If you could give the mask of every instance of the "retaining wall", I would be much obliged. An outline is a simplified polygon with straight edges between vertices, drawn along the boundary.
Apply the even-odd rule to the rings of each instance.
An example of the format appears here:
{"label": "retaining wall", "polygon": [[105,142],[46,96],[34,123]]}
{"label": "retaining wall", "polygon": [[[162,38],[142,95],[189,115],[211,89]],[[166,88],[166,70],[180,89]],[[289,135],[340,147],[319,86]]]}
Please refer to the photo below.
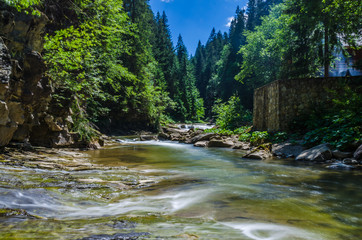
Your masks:
{"label": "retaining wall", "polygon": [[343,86],[346,82],[354,86],[361,86],[362,82],[362,77],[352,77],[344,78],[340,78],[317,78],[303,79],[281,80],[275,81],[269,84],[259,88],[254,91],[254,104],[253,125],[256,130],[279,131],[292,131],[291,126],[293,121],[299,121],[301,116],[309,113],[314,110],[322,108],[327,108],[331,107],[332,100],[336,94],[331,91],[343,92]]}

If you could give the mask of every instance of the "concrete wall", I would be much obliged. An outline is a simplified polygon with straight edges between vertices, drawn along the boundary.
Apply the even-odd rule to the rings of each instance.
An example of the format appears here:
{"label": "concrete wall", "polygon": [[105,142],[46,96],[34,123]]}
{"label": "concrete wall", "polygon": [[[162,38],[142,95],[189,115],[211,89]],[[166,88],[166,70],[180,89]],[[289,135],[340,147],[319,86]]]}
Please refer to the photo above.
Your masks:
{"label": "concrete wall", "polygon": [[348,80],[345,78],[320,78],[304,79],[282,80],[275,81],[269,84],[255,90],[254,95],[254,106],[253,125],[256,130],[279,131],[291,131],[290,125],[293,121],[297,121],[300,116],[308,113],[315,109],[322,108],[327,108],[331,106],[331,101],[335,96],[335,94],[331,93],[331,90],[342,91],[341,83],[350,82],[354,85],[362,86],[362,77],[353,77]]}

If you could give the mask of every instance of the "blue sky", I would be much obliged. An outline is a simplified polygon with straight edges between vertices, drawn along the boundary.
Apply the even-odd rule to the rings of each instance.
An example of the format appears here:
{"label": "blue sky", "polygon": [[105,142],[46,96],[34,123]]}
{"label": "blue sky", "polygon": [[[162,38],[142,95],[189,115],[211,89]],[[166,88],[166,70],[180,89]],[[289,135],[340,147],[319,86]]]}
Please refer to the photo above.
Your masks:
{"label": "blue sky", "polygon": [[242,8],[246,6],[248,0],[150,0],[151,7],[155,14],[159,11],[161,14],[164,10],[168,18],[174,44],[176,44],[178,35],[181,34],[189,53],[193,55],[200,39],[203,44],[205,44],[213,27],[215,27],[216,31],[221,30],[223,33],[229,29],[227,25],[230,20],[235,14],[235,10],[238,5]]}

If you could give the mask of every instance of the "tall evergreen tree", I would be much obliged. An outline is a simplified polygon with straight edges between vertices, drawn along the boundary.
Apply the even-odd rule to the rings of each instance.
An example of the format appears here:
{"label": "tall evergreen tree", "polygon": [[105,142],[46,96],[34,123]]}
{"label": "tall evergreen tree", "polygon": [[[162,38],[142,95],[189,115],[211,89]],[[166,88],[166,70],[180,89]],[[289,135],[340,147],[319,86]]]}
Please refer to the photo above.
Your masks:
{"label": "tall evergreen tree", "polygon": [[194,73],[194,69],[188,57],[188,53],[186,47],[183,42],[182,36],[179,35],[176,47],[177,65],[178,66],[176,76],[178,90],[176,94],[175,100],[178,105],[178,118],[182,120],[198,120],[202,117],[203,113],[203,106],[202,101],[199,97],[199,92],[196,87],[195,82],[196,82]]}
{"label": "tall evergreen tree", "polygon": [[155,35],[155,40],[153,46],[153,50],[154,56],[160,67],[165,81],[167,91],[170,93],[172,98],[175,94],[175,90],[176,92],[175,85],[173,79],[173,69],[175,53],[169,28],[168,20],[166,15],[164,11],[161,16],[159,12],[158,12],[155,19],[156,24]]}

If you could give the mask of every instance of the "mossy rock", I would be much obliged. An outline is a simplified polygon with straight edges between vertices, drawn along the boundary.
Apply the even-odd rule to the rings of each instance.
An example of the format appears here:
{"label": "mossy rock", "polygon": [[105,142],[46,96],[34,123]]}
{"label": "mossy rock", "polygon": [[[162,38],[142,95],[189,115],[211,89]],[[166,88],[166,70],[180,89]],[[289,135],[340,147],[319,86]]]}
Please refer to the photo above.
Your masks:
{"label": "mossy rock", "polygon": [[42,219],[43,219],[42,217],[29,214],[26,210],[22,209],[17,209],[3,208],[5,209],[0,209],[0,217],[10,217],[23,216],[31,218]]}

